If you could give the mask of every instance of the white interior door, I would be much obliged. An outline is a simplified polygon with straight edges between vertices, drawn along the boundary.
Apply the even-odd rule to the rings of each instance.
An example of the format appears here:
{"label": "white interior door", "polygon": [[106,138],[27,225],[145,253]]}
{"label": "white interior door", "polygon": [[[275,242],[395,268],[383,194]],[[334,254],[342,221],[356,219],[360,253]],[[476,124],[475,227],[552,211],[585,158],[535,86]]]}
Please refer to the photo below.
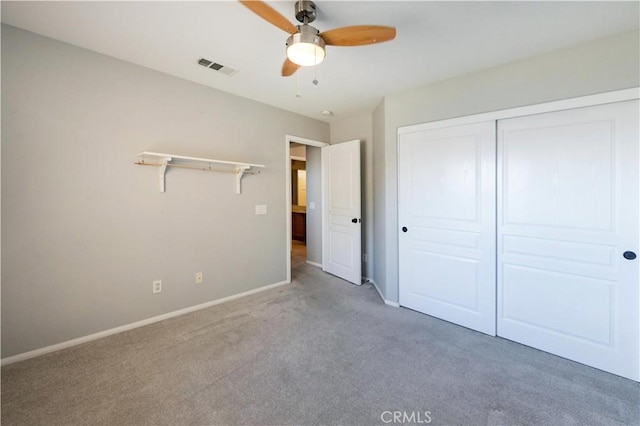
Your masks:
{"label": "white interior door", "polygon": [[361,285],[361,208],[360,163],[360,140],[355,140],[322,148],[323,192],[323,270],[355,284]]}
{"label": "white interior door", "polygon": [[638,100],[499,121],[498,210],[498,335],[512,340],[635,380],[639,380],[639,265],[630,252],[638,252],[639,201]]}
{"label": "white interior door", "polygon": [[495,121],[424,131],[399,135],[399,281],[399,299],[400,305],[495,336],[495,293],[496,289],[495,264],[495,146]]}

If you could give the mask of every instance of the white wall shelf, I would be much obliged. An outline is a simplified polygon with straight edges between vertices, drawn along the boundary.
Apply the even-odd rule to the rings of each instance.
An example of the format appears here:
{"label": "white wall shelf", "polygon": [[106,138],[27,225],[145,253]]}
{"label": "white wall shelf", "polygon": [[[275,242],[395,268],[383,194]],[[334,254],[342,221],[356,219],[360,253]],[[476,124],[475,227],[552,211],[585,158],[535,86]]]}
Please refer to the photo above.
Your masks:
{"label": "white wall shelf", "polygon": [[255,169],[264,168],[264,165],[240,162],[228,161],[161,153],[144,151],[138,155],[138,161],[135,162],[136,165],[141,165],[156,166],[160,167],[159,176],[159,188],[160,192],[165,192],[165,176],[167,167],[175,167],[220,172],[235,173],[236,177],[236,193],[241,194],[241,183],[242,179],[245,174],[257,174],[261,172]]}

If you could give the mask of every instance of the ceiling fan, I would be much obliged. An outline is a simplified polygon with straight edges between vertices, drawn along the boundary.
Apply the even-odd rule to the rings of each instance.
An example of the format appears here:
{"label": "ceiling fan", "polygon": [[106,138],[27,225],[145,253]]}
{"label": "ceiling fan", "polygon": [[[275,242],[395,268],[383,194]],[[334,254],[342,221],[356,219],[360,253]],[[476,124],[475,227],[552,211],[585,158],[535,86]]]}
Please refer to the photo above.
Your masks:
{"label": "ceiling fan", "polygon": [[351,26],[338,28],[321,33],[309,24],[316,19],[316,6],[313,1],[303,0],[295,2],[295,17],[302,24],[296,26],[274,9],[262,1],[252,0],[239,0],[242,4],[265,20],[290,34],[286,44],[287,57],[282,68],[282,76],[289,76],[295,73],[300,66],[311,66],[319,64],[325,58],[325,46],[329,45],[338,46],[358,46],[379,43],[395,39],[396,29],[392,27],[372,25],[365,25]]}

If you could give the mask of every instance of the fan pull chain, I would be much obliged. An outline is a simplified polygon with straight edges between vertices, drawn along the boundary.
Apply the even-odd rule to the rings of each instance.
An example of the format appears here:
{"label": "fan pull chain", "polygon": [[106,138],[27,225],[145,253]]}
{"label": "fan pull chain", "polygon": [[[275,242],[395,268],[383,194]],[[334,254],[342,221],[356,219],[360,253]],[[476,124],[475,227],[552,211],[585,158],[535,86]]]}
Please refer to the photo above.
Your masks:
{"label": "fan pull chain", "polygon": [[317,58],[317,51],[314,51],[314,59],[315,57],[314,64],[314,79],[312,82],[313,84],[317,86],[318,85],[317,74],[317,63],[318,65]]}
{"label": "fan pull chain", "polygon": [[300,88],[300,72],[297,72],[296,75],[296,97],[297,99],[301,99]]}

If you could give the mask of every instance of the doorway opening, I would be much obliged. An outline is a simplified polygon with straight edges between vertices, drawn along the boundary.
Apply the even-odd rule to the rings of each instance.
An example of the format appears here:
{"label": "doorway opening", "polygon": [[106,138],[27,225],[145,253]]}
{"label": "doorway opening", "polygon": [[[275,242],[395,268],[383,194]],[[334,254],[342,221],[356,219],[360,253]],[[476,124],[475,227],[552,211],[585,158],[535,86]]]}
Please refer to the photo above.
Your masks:
{"label": "doorway opening", "polygon": [[291,282],[291,269],[305,263],[322,267],[322,234],[322,179],[321,148],[330,145],[327,143],[294,136],[286,135],[285,141],[286,181],[285,189],[286,193],[286,260],[287,282]]}
{"label": "doorway opening", "polygon": [[291,180],[291,220],[292,224],[291,229],[292,236],[291,263],[291,267],[295,268],[307,262],[307,230],[306,173],[306,145],[290,142]]}

